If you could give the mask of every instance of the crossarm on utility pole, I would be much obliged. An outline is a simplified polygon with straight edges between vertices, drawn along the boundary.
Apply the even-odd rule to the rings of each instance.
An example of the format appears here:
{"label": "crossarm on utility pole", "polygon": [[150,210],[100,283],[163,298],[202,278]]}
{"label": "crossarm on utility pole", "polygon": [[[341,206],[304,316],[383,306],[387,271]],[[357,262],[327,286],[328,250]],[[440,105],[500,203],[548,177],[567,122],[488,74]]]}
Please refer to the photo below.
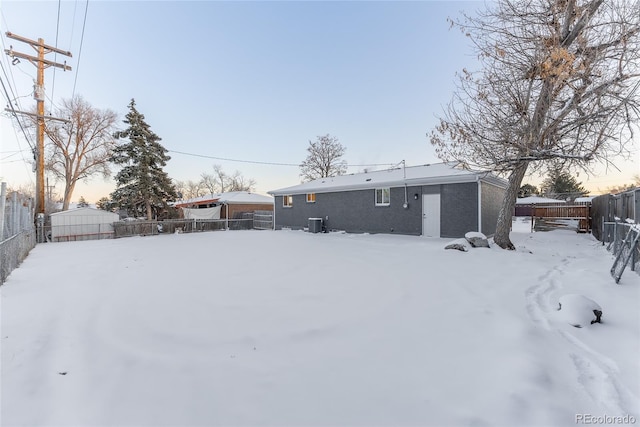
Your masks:
{"label": "crossarm on utility pole", "polygon": [[[9,112],[13,114],[20,114],[25,115],[36,118],[40,118],[39,114],[34,113],[26,112],[8,108],[5,108],[5,111]],[[41,117],[48,120],[53,120],[68,123],[71,121],[67,119],[65,119],[45,115]]]}
{"label": "crossarm on utility pole", "polygon": [[58,63],[44,59],[40,59],[37,57],[18,52],[16,52],[11,49],[5,49],[5,53],[12,58],[15,57],[28,60],[32,63],[37,66],[37,63],[41,61],[44,64],[48,66],[53,66],[58,68],[62,68],[64,71],[69,71],[73,69],[65,63],[63,64]]}
{"label": "crossarm on utility pole", "polygon": [[[5,32],[7,37],[30,45],[38,53],[37,57],[14,51],[12,45],[9,50],[5,49],[5,53],[11,57],[26,59],[37,67],[37,76],[36,89],[34,92],[34,97],[37,102],[37,114],[33,115],[37,118],[37,127],[36,166],[36,218],[44,218],[45,208],[44,155],[44,121],[47,117],[44,113],[44,68],[51,66],[61,68],[64,70],[71,70],[70,66],[45,59],[43,55],[53,52],[72,57],[71,53],[45,44],[41,37],[36,41],[8,32]],[[27,113],[29,116],[33,113]]]}
{"label": "crossarm on utility pole", "polygon": [[72,56],[71,52],[62,50],[52,46],[47,45],[40,39],[36,41],[14,34],[10,32],[6,32],[6,37],[14,39],[31,45],[35,48],[35,46],[41,46],[47,50],[51,52],[58,53],[69,57],[73,57]]}

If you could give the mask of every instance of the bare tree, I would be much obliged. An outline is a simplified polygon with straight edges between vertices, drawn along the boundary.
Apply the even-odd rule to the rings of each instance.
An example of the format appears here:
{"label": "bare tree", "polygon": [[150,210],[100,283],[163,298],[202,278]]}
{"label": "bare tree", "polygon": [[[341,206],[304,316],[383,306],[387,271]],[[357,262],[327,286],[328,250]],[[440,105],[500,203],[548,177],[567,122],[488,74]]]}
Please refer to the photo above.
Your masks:
{"label": "bare tree", "polygon": [[625,184],[611,186],[607,188],[604,192],[611,194],[616,194],[630,190],[640,187],[640,174],[637,174],[632,177],[632,182]]}
{"label": "bare tree", "polygon": [[202,180],[196,181],[190,180],[184,181],[174,180],[174,184],[176,191],[181,199],[190,199],[199,197],[204,196],[207,192],[207,188],[204,184]]}
{"label": "bare tree", "polygon": [[217,183],[219,192],[224,192],[227,190],[228,180],[227,174],[224,172],[221,165],[213,165],[214,174],[213,174],[215,182]]}
{"label": "bare tree", "polygon": [[200,181],[209,194],[212,194],[217,192],[218,186],[217,181],[215,175],[211,174],[205,172],[201,174],[201,179]]}
{"label": "bare tree", "polygon": [[315,142],[309,141],[308,153],[307,157],[300,166],[301,171],[300,175],[305,181],[309,181],[320,178],[341,175],[347,172],[347,162],[341,159],[347,149],[339,143],[338,139],[327,134],[323,136],[318,136]]}
{"label": "bare tree", "polygon": [[256,184],[255,179],[248,179],[243,176],[239,171],[235,171],[234,174],[229,177],[229,183],[230,181],[229,187],[227,191],[245,191],[249,192],[253,190]]}
{"label": "bare tree", "polygon": [[110,160],[112,151],[116,144],[113,134],[117,117],[116,113],[110,110],[101,110],[93,107],[80,96],[74,98],[62,100],[62,106],[55,112],[56,116],[70,119],[68,123],[62,123],[55,121],[45,121],[45,133],[49,140],[46,152],[46,168],[64,183],[63,210],[68,210],[76,183],[80,180],[88,179],[97,174],[102,174],[105,178],[110,175]]}
{"label": "bare tree", "polygon": [[201,187],[211,193],[237,191],[251,191],[255,188],[256,182],[254,179],[245,177],[237,170],[231,175],[227,174],[220,165],[213,165],[213,174],[206,173],[202,173],[199,183]]}
{"label": "bare tree", "polygon": [[207,189],[203,185],[201,181],[195,181],[189,180],[186,182],[187,198],[196,198],[205,195]]}
{"label": "bare tree", "polygon": [[513,209],[518,191],[527,171],[541,171],[558,168],[591,170],[594,162],[610,164],[614,156],[629,155],[628,145],[639,116],[640,33],[640,1],[568,0],[499,0],[477,15],[450,22],[470,37],[482,66],[477,74],[463,70],[454,96],[430,139],[441,159],[460,161],[466,165],[508,174],[508,187],[500,210],[494,241],[502,248],[515,249],[509,237]]}
{"label": "bare tree", "polygon": [[177,198],[179,199],[183,199],[188,198],[185,196],[186,192],[186,181],[176,180],[174,178],[173,183],[174,187],[176,191]]}

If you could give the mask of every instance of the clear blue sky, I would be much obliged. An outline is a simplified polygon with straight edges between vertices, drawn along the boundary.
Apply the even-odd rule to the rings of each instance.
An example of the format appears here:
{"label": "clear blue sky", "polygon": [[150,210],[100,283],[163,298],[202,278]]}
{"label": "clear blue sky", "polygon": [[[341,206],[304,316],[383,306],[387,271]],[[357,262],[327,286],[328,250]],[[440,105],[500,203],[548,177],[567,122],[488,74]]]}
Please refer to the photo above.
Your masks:
{"label": "clear blue sky", "polygon": [[[13,45],[15,50],[33,54],[30,46],[4,37],[6,30],[33,39],[42,38],[49,44],[73,52],[73,59],[51,54],[46,58],[73,66],[71,73],[49,68],[46,72],[47,109],[76,92],[96,107],[114,110],[123,118],[131,97],[167,149],[208,156],[251,161],[298,164],[305,158],[308,141],[326,133],[336,137],[347,149],[345,159],[352,165],[400,163],[403,159],[410,165],[439,162],[425,134],[436,125],[436,117],[451,97],[455,73],[465,67],[473,69],[475,62],[469,43],[458,30],[450,30],[446,18],[482,7],[482,2],[440,1],[404,2],[335,2],[99,1],[53,1],[41,2],[0,0],[3,50]],[[174,180],[197,180],[202,172],[211,172],[213,164],[220,164],[227,173],[237,171],[257,181],[257,193],[299,183],[299,168],[292,166],[262,165],[188,156],[172,152],[166,171]],[[5,115],[1,119],[0,176],[12,186],[33,182],[27,142]],[[1,76],[6,72],[21,109],[28,110],[35,104],[31,96],[35,67],[24,60],[15,67],[3,53]],[[638,170],[638,156],[630,162],[620,162],[623,174],[609,172],[593,178],[577,177],[594,190],[628,182]],[[112,192],[114,183],[97,178],[77,188],[73,200],[83,196],[91,202]],[[348,172],[358,172],[363,166],[352,166]]]}

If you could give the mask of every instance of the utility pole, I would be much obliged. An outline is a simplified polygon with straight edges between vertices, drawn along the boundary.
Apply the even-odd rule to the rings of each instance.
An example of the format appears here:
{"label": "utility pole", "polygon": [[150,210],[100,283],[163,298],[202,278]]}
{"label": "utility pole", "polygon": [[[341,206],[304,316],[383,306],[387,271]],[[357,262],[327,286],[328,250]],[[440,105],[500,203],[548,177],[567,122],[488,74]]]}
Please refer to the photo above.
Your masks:
{"label": "utility pole", "polygon": [[[14,51],[12,45],[9,50],[5,49],[5,53],[15,59],[11,62],[20,61],[16,58],[21,58],[27,60],[37,67],[37,79],[34,94],[34,98],[37,102],[37,133],[36,162],[36,220],[41,217],[44,221],[45,202],[44,159],[44,118],[65,121],[67,120],[45,117],[44,112],[44,100],[45,96],[44,85],[44,69],[52,66],[61,68],[65,71],[70,71],[71,67],[66,65],[44,59],[45,54],[53,52],[61,54],[70,57],[72,56],[71,52],[65,51],[45,44],[43,39],[39,38],[37,42],[10,32],[6,32],[6,36],[24,43],[31,45],[37,52],[37,57]],[[32,113],[19,112],[32,116]]]}

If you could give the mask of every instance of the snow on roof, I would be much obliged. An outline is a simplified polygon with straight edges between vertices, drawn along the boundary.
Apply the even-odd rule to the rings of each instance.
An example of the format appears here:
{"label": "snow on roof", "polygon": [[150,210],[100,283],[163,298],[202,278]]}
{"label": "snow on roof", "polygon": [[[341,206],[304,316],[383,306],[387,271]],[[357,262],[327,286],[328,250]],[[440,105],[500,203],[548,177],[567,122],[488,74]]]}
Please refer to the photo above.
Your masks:
{"label": "snow on roof", "polygon": [[579,203],[585,203],[592,202],[595,197],[596,196],[587,196],[585,197],[579,197],[574,200],[574,202]]}
{"label": "snow on roof", "polygon": [[465,170],[451,163],[437,163],[439,164],[424,165],[369,172],[365,172],[318,179],[297,185],[267,192],[273,195],[281,195],[343,191],[385,187],[394,187],[406,185],[424,185],[475,182],[479,180],[483,180],[502,187],[506,187],[506,181],[486,172]]}
{"label": "snow on roof", "polygon": [[565,203],[564,200],[548,198],[544,197],[536,196],[531,196],[523,198],[517,198],[516,205],[539,204],[548,204],[552,203],[559,204]]}
{"label": "snow on roof", "polygon": [[111,212],[103,210],[93,208],[89,207],[80,207],[82,208],[69,209],[69,210],[52,213],[51,216],[102,216],[104,217],[109,216],[113,217],[118,218],[118,214]]}
{"label": "snow on roof", "polygon": [[273,197],[242,191],[238,191],[236,192],[215,193],[199,197],[185,200],[180,200],[175,203],[175,207],[197,204],[211,203],[234,204],[273,204]]}
{"label": "snow on roof", "polygon": [[[68,210],[72,210],[84,207],[87,207],[97,209],[97,208],[96,204],[90,203],[86,205],[88,206],[80,206],[79,203],[75,202],[70,202],[68,208]],[[55,208],[59,210],[62,210],[63,206],[63,202],[58,202],[55,204]]]}

